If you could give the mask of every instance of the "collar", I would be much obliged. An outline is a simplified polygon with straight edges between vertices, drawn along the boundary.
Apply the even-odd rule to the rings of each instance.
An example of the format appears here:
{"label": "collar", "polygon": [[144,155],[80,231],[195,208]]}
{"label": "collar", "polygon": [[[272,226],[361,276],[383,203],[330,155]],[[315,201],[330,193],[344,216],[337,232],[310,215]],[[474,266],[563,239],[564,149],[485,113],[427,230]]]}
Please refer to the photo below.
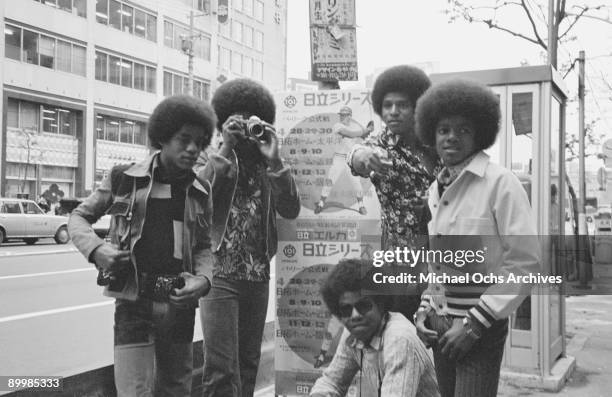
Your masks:
{"label": "collar", "polygon": [[484,151],[480,151],[474,156],[470,162],[465,168],[465,172],[470,172],[475,175],[482,178],[484,176],[490,157]]}
{"label": "collar", "polygon": [[[134,164],[127,169],[124,173],[135,178],[142,178],[147,177],[152,178],[153,173],[159,166],[159,160],[160,152],[161,151],[157,150],[151,154],[143,161]],[[208,194],[208,190],[195,178],[195,174],[192,169],[190,173],[192,178],[192,182],[189,184],[203,193]]]}
{"label": "collar", "polygon": [[369,348],[379,351],[383,349],[383,333],[386,326],[389,320],[389,313],[387,312],[383,318],[379,327],[377,331],[370,341],[368,345],[367,345],[362,341],[350,335],[346,342],[350,347],[355,348],[361,350]]}

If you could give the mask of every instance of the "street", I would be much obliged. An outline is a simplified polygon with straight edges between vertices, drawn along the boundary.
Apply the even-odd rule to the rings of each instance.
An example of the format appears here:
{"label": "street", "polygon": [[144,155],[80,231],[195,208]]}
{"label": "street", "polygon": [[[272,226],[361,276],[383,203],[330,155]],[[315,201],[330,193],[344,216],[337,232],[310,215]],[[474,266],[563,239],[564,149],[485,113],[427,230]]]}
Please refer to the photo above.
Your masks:
{"label": "street", "polygon": [[[45,376],[50,375],[68,376],[111,365],[113,361],[113,299],[102,297],[102,288],[96,285],[97,272],[70,243],[66,245],[58,245],[49,238],[30,247],[20,242],[0,245],[0,300],[4,303],[0,307],[0,375],[14,375],[18,376],[35,375]],[[270,288],[271,295],[268,309],[267,322],[274,319],[274,288]],[[201,328],[197,320],[194,340],[202,340]],[[0,395],[8,393],[0,391]]]}

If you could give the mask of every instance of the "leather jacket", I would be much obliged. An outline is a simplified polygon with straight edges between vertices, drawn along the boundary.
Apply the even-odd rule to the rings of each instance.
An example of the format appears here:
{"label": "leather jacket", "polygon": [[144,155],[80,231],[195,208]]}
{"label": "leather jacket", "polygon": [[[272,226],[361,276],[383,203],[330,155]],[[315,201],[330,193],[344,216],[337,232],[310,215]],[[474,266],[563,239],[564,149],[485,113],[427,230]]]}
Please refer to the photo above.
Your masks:
{"label": "leather jacket", "polygon": [[[158,151],[142,162],[129,165],[114,166],[109,175],[91,195],[72,212],[68,225],[69,233],[74,244],[87,259],[93,263],[92,253],[105,242],[95,234],[91,226],[104,214],[111,214],[110,240],[122,249],[130,249],[132,268],[122,291],[109,291],[107,286],[103,295],[130,300],[137,300],[139,290],[136,259],[134,253],[134,248],[141,236],[146,214],[146,207],[153,182],[153,171],[158,165]],[[212,282],[213,257],[211,252],[210,231],[212,212],[212,201],[210,183],[200,183],[195,177],[186,192],[183,228],[183,271],[189,272],[195,275],[204,275]]]}

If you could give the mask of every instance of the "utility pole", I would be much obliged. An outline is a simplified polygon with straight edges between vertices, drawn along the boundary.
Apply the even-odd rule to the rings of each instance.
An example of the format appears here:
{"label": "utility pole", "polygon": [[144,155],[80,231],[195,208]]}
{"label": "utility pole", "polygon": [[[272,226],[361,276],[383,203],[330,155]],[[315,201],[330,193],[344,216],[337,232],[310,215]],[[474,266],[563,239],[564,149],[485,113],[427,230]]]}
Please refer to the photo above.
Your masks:
{"label": "utility pole", "polygon": [[579,112],[579,127],[578,131],[579,135],[579,198],[578,202],[579,220],[579,235],[586,235],[586,218],[585,213],[586,191],[585,162],[585,51],[583,50],[579,52],[578,64],[579,62],[579,72],[578,81],[579,85],[578,90]]}
{"label": "utility pole", "polygon": [[554,51],[556,46],[553,43],[554,28],[555,18],[555,9],[554,0],[549,0],[548,5],[548,32],[547,55],[547,63],[553,66],[556,70],[556,64],[555,60]]}

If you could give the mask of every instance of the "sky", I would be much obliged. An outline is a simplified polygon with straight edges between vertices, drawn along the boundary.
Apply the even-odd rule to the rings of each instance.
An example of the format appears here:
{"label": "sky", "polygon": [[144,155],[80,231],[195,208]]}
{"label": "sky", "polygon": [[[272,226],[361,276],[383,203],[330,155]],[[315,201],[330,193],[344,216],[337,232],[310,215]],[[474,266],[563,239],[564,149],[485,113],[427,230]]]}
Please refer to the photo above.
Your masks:
{"label": "sky", "polygon": [[[341,88],[365,87],[365,77],[378,69],[400,64],[415,64],[431,62],[437,66],[437,72],[448,72],[497,68],[518,67],[522,64],[539,65],[545,62],[542,49],[533,44],[500,31],[490,29],[485,25],[461,21],[450,23],[446,11],[448,7],[448,0],[356,0],[357,42],[359,82],[341,82]],[[595,130],[596,134],[612,138],[612,89],[606,83],[612,84],[612,25],[591,19],[583,19],[574,28],[577,39],[561,47],[559,51],[559,63],[569,62],[577,56],[579,49],[585,49],[587,56],[587,108],[587,121],[600,118]],[[290,0],[288,6],[288,38],[287,65],[288,77],[307,78],[310,67],[310,56],[308,0]],[[521,9],[512,9],[506,13],[497,15],[499,21],[517,27],[526,33],[530,27]],[[567,75],[566,82],[571,98],[577,95],[577,75],[574,70]],[[577,103],[568,103],[568,131],[577,125]],[[468,0],[465,2],[494,4],[496,1]],[[581,3],[604,3],[609,0],[582,0]],[[610,11],[597,13],[602,18],[610,18]],[[572,0],[568,0],[568,10],[571,10]],[[545,20],[544,14],[540,13],[540,19]],[[533,7],[536,0],[529,0]]]}

